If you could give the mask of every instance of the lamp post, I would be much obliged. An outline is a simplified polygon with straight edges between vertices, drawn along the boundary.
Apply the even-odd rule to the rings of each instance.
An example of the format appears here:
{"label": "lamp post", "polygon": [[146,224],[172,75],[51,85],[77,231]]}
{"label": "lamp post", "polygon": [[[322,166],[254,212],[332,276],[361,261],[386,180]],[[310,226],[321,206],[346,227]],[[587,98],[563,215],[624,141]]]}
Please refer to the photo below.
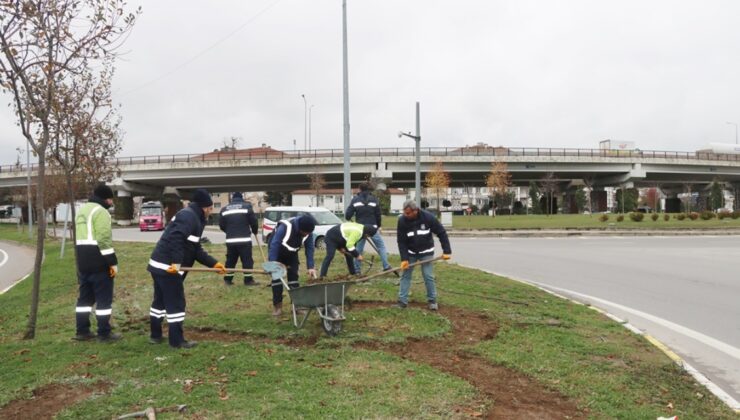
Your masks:
{"label": "lamp post", "polygon": [[415,200],[417,203],[417,205],[421,205],[420,198],[420,190],[421,186],[420,173],[420,143],[421,139],[420,132],[420,106],[419,102],[416,102],[416,136],[409,133],[399,132],[398,137],[406,136],[415,140]]}
{"label": "lamp post", "polygon": [[346,0],[342,0],[342,10],[343,24],[342,28],[343,34],[343,141],[343,194],[344,204],[348,205],[351,200],[351,186],[350,163],[350,135],[349,112],[348,74],[347,20],[346,7]]}
{"label": "lamp post", "polygon": [[315,105],[311,105],[308,109],[308,149],[310,150],[312,149],[312,145],[311,140],[312,139],[311,135],[312,129],[311,130],[312,116],[312,109]]}
{"label": "lamp post", "polygon": [[307,103],[306,98],[304,93],[300,96],[303,98],[304,104],[304,150],[306,150],[307,146]]}
{"label": "lamp post", "polygon": [[738,124],[733,122],[727,122],[727,124],[734,125],[735,127],[735,136],[736,144],[738,144]]}

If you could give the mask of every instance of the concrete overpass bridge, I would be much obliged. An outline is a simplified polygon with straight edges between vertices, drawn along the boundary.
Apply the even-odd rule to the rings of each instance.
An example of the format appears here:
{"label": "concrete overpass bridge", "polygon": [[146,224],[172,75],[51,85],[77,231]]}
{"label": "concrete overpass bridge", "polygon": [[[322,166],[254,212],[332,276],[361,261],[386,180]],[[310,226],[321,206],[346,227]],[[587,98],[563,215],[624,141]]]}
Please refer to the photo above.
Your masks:
{"label": "concrete overpass bridge", "polygon": [[[492,162],[506,162],[514,185],[526,185],[531,181],[541,180],[547,173],[553,173],[563,191],[570,185],[579,185],[584,178],[590,180],[595,187],[659,187],[670,195],[681,192],[686,184],[693,184],[692,191],[700,191],[717,178],[732,188],[740,187],[740,155],[690,152],[548,148],[517,148],[472,146],[460,148],[422,148],[420,156],[422,178],[437,161],[441,161],[451,176],[452,186],[484,186],[484,178],[490,171]],[[320,172],[324,175],[328,188],[340,188],[343,184],[343,151],[339,149],[300,151],[280,151],[268,148],[183,155],[163,155],[117,158],[110,163],[118,168],[113,184],[120,196],[161,194],[167,186],[185,194],[200,186],[214,192],[271,190],[288,191],[307,188],[309,184],[308,173]],[[415,157],[413,148],[357,148],[351,150],[351,175],[353,185],[369,177],[374,177],[393,187],[414,187]],[[0,189],[26,186],[26,167],[22,165],[0,165]]]}

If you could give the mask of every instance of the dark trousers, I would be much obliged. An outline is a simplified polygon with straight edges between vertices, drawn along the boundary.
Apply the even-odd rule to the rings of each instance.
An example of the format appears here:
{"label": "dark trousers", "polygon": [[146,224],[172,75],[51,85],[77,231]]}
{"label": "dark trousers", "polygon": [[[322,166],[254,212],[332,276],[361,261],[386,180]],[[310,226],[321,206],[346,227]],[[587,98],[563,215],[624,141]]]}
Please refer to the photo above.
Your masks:
{"label": "dark trousers", "polygon": [[185,317],[186,301],[184,291],[184,280],[182,276],[166,274],[162,275],[152,273],[154,289],[154,294],[150,312],[151,338],[162,338],[162,322],[166,317],[168,325],[168,334],[169,344],[174,347],[178,347],[185,341],[182,327]]}
{"label": "dark trousers", "polygon": [[[292,252],[281,250],[277,261],[287,266],[287,282],[289,287],[292,288],[299,287],[298,277],[299,261],[297,252]],[[279,280],[272,280],[271,284],[273,293],[273,304],[277,304],[283,302],[283,283]]]}
{"label": "dark trousers", "polygon": [[[320,277],[324,277],[327,273],[330,265],[338,248],[336,242],[329,240],[325,240],[326,252],[326,256],[322,263],[320,271]],[[354,275],[356,272],[355,268],[354,259],[350,254],[344,254],[349,273]]]}
{"label": "dark trousers", "polygon": [[[252,255],[252,243],[243,243],[236,245],[227,245],[227,250],[225,267],[228,269],[235,268],[240,258],[242,263],[242,268],[247,269],[251,269],[254,267],[254,263]],[[224,276],[224,282],[231,284],[233,281],[234,274],[230,273]],[[251,274],[244,273],[244,282],[245,284],[253,282],[253,278]]]}
{"label": "dark trousers", "polygon": [[76,328],[79,335],[89,334],[91,325],[89,316],[92,311],[92,306],[95,305],[95,313],[97,321],[98,331],[98,336],[108,336],[111,331],[110,321],[112,309],[114,279],[110,277],[108,271],[103,272],[89,273],[80,273],[78,276],[79,290],[79,294],[76,306]]}

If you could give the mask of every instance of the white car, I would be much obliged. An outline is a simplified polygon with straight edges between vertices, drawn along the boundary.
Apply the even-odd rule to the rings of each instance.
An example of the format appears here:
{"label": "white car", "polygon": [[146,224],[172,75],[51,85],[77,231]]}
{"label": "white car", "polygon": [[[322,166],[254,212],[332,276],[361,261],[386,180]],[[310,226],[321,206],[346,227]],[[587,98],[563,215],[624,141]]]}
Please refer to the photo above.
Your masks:
{"label": "white car", "polygon": [[275,228],[278,222],[282,220],[286,220],[294,217],[306,214],[313,216],[316,221],[316,226],[313,235],[315,247],[319,249],[324,249],[324,238],[328,230],[332,227],[343,222],[337,216],[326,208],[319,207],[285,206],[283,207],[270,207],[266,208],[263,214],[262,237],[264,242],[269,245]]}

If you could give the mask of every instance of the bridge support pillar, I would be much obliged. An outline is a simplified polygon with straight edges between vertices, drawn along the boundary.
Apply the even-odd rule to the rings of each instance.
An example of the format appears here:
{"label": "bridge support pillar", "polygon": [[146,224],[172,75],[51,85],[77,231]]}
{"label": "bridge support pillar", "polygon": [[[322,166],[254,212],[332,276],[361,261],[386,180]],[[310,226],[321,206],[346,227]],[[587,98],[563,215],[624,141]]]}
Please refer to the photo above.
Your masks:
{"label": "bridge support pillar", "polygon": [[133,217],[133,198],[130,192],[122,190],[118,190],[115,199],[114,197],[115,215],[116,223],[121,226],[129,226]]}
{"label": "bridge support pillar", "polygon": [[162,203],[164,208],[165,214],[165,219],[168,224],[171,219],[178,211],[183,208],[183,204],[180,195],[176,188],[165,187],[162,197]]}

